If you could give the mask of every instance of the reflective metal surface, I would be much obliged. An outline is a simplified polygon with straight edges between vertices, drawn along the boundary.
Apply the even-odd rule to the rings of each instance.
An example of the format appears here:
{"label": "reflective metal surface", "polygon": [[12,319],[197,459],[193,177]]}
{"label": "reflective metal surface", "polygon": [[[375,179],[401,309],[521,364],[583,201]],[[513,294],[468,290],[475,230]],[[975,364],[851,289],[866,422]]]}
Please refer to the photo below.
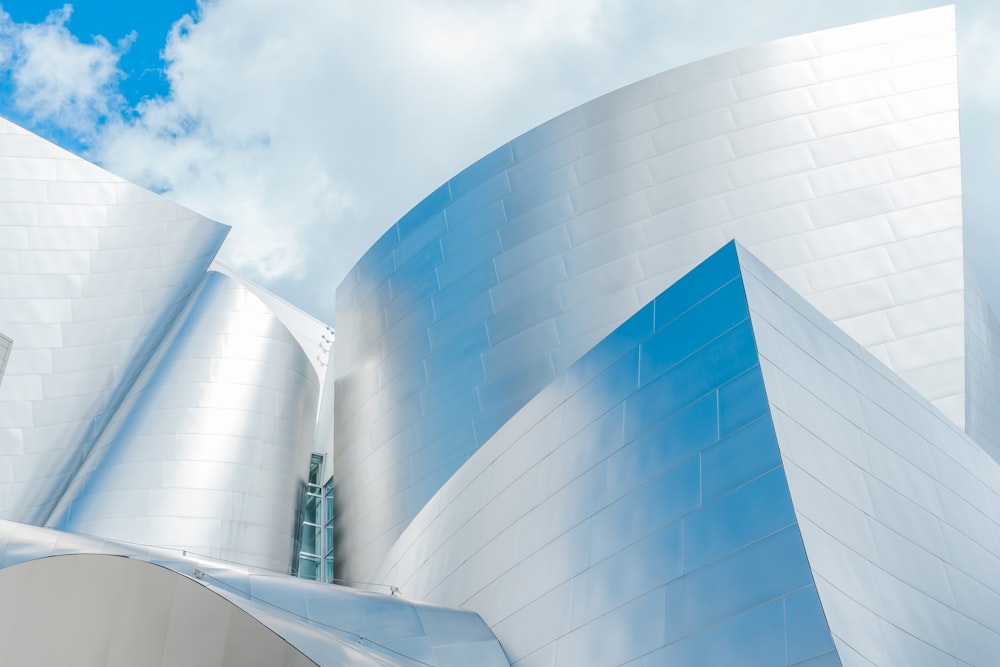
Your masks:
{"label": "reflective metal surface", "polygon": [[13,342],[10,338],[0,333],[0,384],[2,384],[3,377],[9,357]]}
{"label": "reflective metal surface", "polygon": [[[0,585],[4,592],[4,603],[0,608],[0,662],[9,665],[46,665],[50,667],[70,667],[83,664],[120,666],[153,665],[185,667],[240,666],[252,664],[304,667],[317,665],[244,611],[190,579],[142,561],[98,555],[74,555],[41,559],[0,570]],[[365,663],[339,662],[342,666]]]}
{"label": "reflective metal surface", "polygon": [[[80,634],[78,660],[60,664],[81,664],[80,651],[96,643],[95,650],[111,650],[117,655],[135,650],[153,650],[164,640],[173,651],[210,651],[207,658],[204,653],[187,653],[192,664],[223,664],[221,649],[244,658],[243,663],[234,657],[232,664],[284,664],[267,662],[268,651],[248,652],[255,647],[267,647],[269,629],[317,664],[356,667],[412,667],[416,665],[499,667],[509,665],[496,639],[477,614],[407,601],[397,597],[312,582],[213,560],[189,553],[125,544],[0,520],[0,583],[8,583],[0,608],[3,618],[21,613],[32,630],[35,609],[48,613],[46,631],[62,617],[52,607],[68,601]],[[222,598],[266,627],[239,628],[239,635],[219,647],[214,636],[200,643],[194,640],[206,629],[225,635],[226,627],[218,625],[235,612],[221,602]],[[136,621],[123,614],[129,609],[137,615],[162,614],[165,606],[168,615],[144,622],[142,637],[123,636],[113,630]],[[71,580],[44,567],[40,576],[25,576],[19,568],[72,558]],[[157,565],[183,576],[165,577],[141,566],[143,562]],[[27,585],[32,594],[23,607],[9,604]],[[190,633],[182,646],[170,645],[179,627]],[[53,649],[75,649],[71,636],[61,636]],[[72,556],[82,554],[126,557],[100,562]],[[0,642],[0,650],[20,650],[21,644]],[[0,633],[21,626],[11,622]],[[116,580],[108,585],[107,574],[113,574]]]}
{"label": "reflective metal surface", "polygon": [[794,664],[819,657],[837,665],[834,647],[806,556],[771,419],[735,246],[730,243],[615,330],[524,407],[461,467],[407,528],[373,581],[391,581],[416,598],[477,610],[496,633],[513,665],[621,665],[640,658],[650,665]]}
{"label": "reflective metal surface", "polygon": [[192,550],[216,558],[287,572],[291,563],[299,487],[308,468],[319,388],[317,376],[294,338],[254,294],[222,273],[208,272],[175,320],[59,501],[47,525],[59,529],[137,543]]}
{"label": "reflective metal surface", "polygon": [[1000,324],[984,297],[973,269],[968,264],[965,268],[965,301],[966,323],[965,334],[966,356],[966,432],[986,449],[995,459],[1000,460],[1000,416],[997,409],[1000,404]]}
{"label": "reflective metal surface", "polygon": [[19,342],[11,351],[7,336],[0,345],[0,366],[7,365],[0,391],[0,517],[138,542],[196,550],[214,556],[281,571],[290,569],[299,490],[313,444],[326,352],[320,343],[328,328],[237,276],[206,272],[227,230],[3,121],[0,127],[0,184],[16,189],[0,196],[0,330]]}
{"label": "reflective metal surface", "polygon": [[767,396],[793,504],[822,606],[844,664],[909,665],[994,664],[1000,651],[1000,525],[1000,463],[897,376],[816,311],[749,254],[741,251],[741,262]]}
{"label": "reflective metal surface", "polygon": [[460,468],[407,527],[374,580],[391,581],[420,598],[477,610],[498,635],[514,665],[545,664],[701,664],[992,665],[1000,648],[1000,522],[1000,463],[874,356],[849,337],[742,247],[727,245],[636,314],[527,404]]}
{"label": "reflective metal surface", "polygon": [[953,9],[943,8],[782,40],[712,58],[634,84],[581,106],[504,145],[446,183],[395,224],[364,256],[337,290],[336,423],[339,573],[347,579],[363,581],[423,504],[507,420],[607,334],[728,238],[737,238],[777,270],[778,274],[956,421],[964,420],[962,256],[958,127]]}
{"label": "reflective metal surface", "polygon": [[0,330],[17,342],[10,355],[0,393],[0,517],[39,523],[46,520],[86,454],[91,450],[192,289],[199,283],[228,229],[115,176],[11,124],[0,119]]}
{"label": "reflective metal surface", "polygon": [[[0,332],[0,356],[9,356],[0,396],[0,577],[21,595],[40,581],[49,602],[80,610],[105,574],[127,578],[174,618],[209,592],[221,596],[205,627],[225,617],[255,638],[211,644],[215,657],[267,651],[270,630],[318,665],[840,665],[993,664],[1000,653],[1000,423],[996,419],[1000,330],[970,274],[963,279],[953,10],[945,8],[768,43],[667,72],[576,108],[496,150],[431,194],[374,245],[339,288],[337,365],[325,363],[334,332],[225,269],[207,271],[225,230],[4,123],[0,143],[0,197]],[[411,601],[282,576],[295,552],[326,556],[328,512],[297,513],[309,454],[335,452],[338,576],[362,586],[397,586]],[[95,650],[115,649],[111,599],[102,598],[85,638]],[[314,526],[312,543],[293,544],[296,524]],[[160,639],[176,630],[169,619],[150,629]],[[172,570],[162,583],[140,560]],[[30,638],[38,623],[11,631]]]}

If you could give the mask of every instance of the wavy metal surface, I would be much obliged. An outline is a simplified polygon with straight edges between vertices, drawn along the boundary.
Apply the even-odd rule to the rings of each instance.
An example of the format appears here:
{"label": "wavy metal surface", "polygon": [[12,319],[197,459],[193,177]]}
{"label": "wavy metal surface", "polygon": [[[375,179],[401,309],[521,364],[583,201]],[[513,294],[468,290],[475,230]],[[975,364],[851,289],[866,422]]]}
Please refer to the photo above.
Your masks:
{"label": "wavy metal surface", "polygon": [[311,316],[257,284],[251,281],[216,260],[209,269],[230,276],[260,299],[288,330],[296,340],[312,366],[322,385],[325,378],[328,359],[333,337],[332,328]]}
{"label": "wavy metal surface", "polygon": [[335,436],[339,577],[363,580],[427,500],[507,419],[608,333],[725,240],[735,237],[752,249],[808,299],[959,423],[964,420],[962,256],[958,128],[953,9],[942,8],[782,40],[708,59],[631,85],[564,114],[499,148],[443,185],[392,227],[363,257],[338,289]]}
{"label": "wavy metal surface", "polygon": [[735,246],[730,243],[629,319],[526,405],[449,480],[405,531],[374,581],[392,581],[423,599],[477,610],[500,638],[513,665],[655,665],[794,664],[812,659],[838,665],[799,533],[770,416]]}
{"label": "wavy metal surface", "polygon": [[308,359],[281,321],[252,292],[224,274],[208,272],[147,364],[57,505],[48,523],[49,527],[130,542],[191,550],[214,557],[287,573],[290,569],[300,485],[304,484],[312,442],[320,383]]}
{"label": "wavy metal surface", "polygon": [[45,522],[75,470],[92,447],[192,289],[198,284],[229,229],[108,173],[6,121],[0,120],[0,330],[18,342],[12,350],[0,392],[0,517],[33,522]]}
{"label": "wavy metal surface", "polygon": [[299,489],[314,442],[321,364],[301,348],[299,339],[317,342],[326,328],[271,296],[263,304],[259,287],[207,270],[228,229],[110,174],[4,121],[0,140],[0,329],[21,341],[12,351],[0,393],[0,517],[133,541],[193,550],[284,572],[291,564]]}
{"label": "wavy metal surface", "polygon": [[[419,664],[441,667],[465,667],[469,665],[496,667],[509,665],[498,642],[477,614],[326,584],[320,584],[238,565],[211,560],[195,554],[127,544],[0,520],[0,578],[10,567],[45,559],[54,555],[79,554],[115,555],[159,565],[189,578],[242,609],[318,664],[357,667],[412,667]],[[127,587],[118,586],[116,590],[142,598],[163,592],[138,581]],[[35,595],[30,603],[48,605],[60,598],[58,589],[49,596]],[[169,618],[149,628],[150,633],[160,635],[171,630]],[[94,635],[107,641],[110,636],[128,646],[129,638],[96,631]],[[11,613],[8,597],[0,598],[0,615]],[[113,598],[105,592],[94,604]],[[219,619],[214,617],[207,622],[213,626]]]}
{"label": "wavy metal surface", "polygon": [[743,248],[726,247],[697,268],[605,339],[521,410],[448,481],[404,532],[374,581],[392,581],[427,599],[478,610],[502,640],[513,665],[654,664],[992,665],[1000,648],[1000,491],[1000,464],[958,427]]}
{"label": "wavy metal surface", "polygon": [[758,261],[741,252],[744,280],[770,409],[798,523],[819,594],[839,654],[845,665],[992,665],[1000,650],[1000,463],[896,375],[814,309]]}

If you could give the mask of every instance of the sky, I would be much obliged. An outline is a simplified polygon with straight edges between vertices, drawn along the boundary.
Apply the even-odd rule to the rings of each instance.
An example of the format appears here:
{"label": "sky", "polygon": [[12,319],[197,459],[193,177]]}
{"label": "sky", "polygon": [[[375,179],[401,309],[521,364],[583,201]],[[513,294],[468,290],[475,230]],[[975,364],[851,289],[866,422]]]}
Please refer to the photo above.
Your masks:
{"label": "sky", "polygon": [[[219,259],[317,318],[333,323],[335,288],[364,251],[407,210],[448,178],[501,144],[564,111],[631,82],[707,56],[772,39],[935,6],[941,2],[918,0],[387,0],[143,0],[78,0],[72,4],[42,0],[0,1],[0,114],[112,171],[233,227]],[[966,251],[994,304],[1000,304],[1000,226],[994,223],[1000,208],[993,193],[1000,180],[1000,4],[994,0],[957,0]]]}

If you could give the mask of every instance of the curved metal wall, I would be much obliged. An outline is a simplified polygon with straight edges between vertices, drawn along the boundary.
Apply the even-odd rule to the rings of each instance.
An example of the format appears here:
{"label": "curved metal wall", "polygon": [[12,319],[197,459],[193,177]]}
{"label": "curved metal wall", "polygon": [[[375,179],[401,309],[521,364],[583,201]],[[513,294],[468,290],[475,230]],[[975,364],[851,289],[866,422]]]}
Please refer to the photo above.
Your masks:
{"label": "curved metal wall", "polygon": [[0,661],[4,664],[40,664],[57,667],[85,664],[113,666],[152,665],[184,667],[240,667],[250,664],[282,665],[288,667],[317,667],[315,663],[250,614],[185,576],[138,560],[90,554],[39,559],[0,570],[0,584],[5,592],[0,608]]}
{"label": "curved metal wall", "polygon": [[298,497],[312,449],[319,381],[308,358],[282,323],[252,292],[224,274],[209,272],[143,371],[56,507],[48,525],[55,528],[129,542],[185,549],[216,558],[287,572],[291,565]]}
{"label": "curved metal wall", "polygon": [[[26,583],[7,568],[51,559],[53,555],[101,554],[157,564],[198,582],[201,586],[233,603],[318,664],[351,667],[410,667],[423,664],[438,667],[502,667],[509,664],[495,636],[476,613],[430,605],[339,586],[317,583],[164,549],[141,547],[0,520],[0,575],[17,592]],[[71,582],[36,582],[29,603],[29,614],[38,606],[45,608],[62,601],[63,587],[76,588],[80,576],[88,581],[86,569],[80,568]],[[115,589],[127,604],[139,598],[154,606],[172,601],[163,599],[164,589],[147,580],[133,578]],[[133,647],[132,638],[90,627],[98,649],[126,650]],[[170,617],[149,625],[142,649],[157,644],[153,638],[174,632]],[[0,616],[21,612],[15,595],[0,597]],[[273,664],[257,655],[244,664]],[[116,600],[104,590],[96,604]],[[221,616],[214,614],[204,625],[212,628]],[[57,651],[73,643],[60,641]],[[242,648],[255,645],[253,636]],[[197,648],[198,642],[188,642],[187,648]],[[65,664],[79,664],[79,658]]]}
{"label": "curved metal wall", "polygon": [[33,522],[45,521],[75,470],[94,443],[191,290],[197,286],[229,229],[109,173],[7,122],[0,119],[0,330],[15,340],[0,391],[0,517]]}
{"label": "curved metal wall", "polygon": [[797,520],[821,602],[843,664],[902,665],[991,665],[1000,651],[1000,526],[995,509],[1000,507],[1000,464],[988,454],[996,446],[977,443],[898,377],[811,308],[758,261],[741,253],[744,280],[769,407]]}
{"label": "curved metal wall", "polygon": [[891,665],[992,664],[1000,648],[1000,525],[991,509],[1000,506],[1000,463],[743,249],[725,248],[612,333],[520,411],[448,481],[402,534],[373,581],[394,583],[407,593],[479,611],[504,643],[513,664],[623,664],[642,654],[648,664],[855,664]]}
{"label": "curved metal wall", "polygon": [[404,532],[373,581],[397,584],[406,595],[478,611],[501,640],[513,665],[624,665],[640,658],[657,665],[790,665],[811,660],[836,662],[833,641],[820,605],[796,520],[770,415],[736,249],[730,243],[614,331],[514,416],[442,488]]}
{"label": "curved metal wall", "polygon": [[337,545],[339,577],[363,581],[425,502],[511,415],[609,332],[726,239],[737,237],[829,316],[958,422],[964,420],[961,208],[953,10],[943,8],[782,40],[720,56],[650,78],[579,107],[506,144],[449,181],[402,218],[362,258],[337,291],[335,473],[338,491]]}

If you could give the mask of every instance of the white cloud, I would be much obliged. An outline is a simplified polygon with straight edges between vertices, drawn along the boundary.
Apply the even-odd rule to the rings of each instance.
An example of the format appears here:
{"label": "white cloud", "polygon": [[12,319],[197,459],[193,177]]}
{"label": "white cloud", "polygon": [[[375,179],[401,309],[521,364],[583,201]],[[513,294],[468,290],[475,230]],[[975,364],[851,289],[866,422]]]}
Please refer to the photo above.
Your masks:
{"label": "white cloud", "polygon": [[[66,31],[67,13],[57,13],[38,26],[18,26],[18,47],[26,104],[69,127],[86,128],[104,115],[110,118],[88,144],[91,154],[111,170],[157,189],[191,207],[234,227],[222,259],[312,312],[332,318],[333,291],[351,264],[406,210],[456,172],[509,139],[567,109],[624,84],[686,62],[749,43],[936,4],[936,0],[888,0],[874,5],[864,0],[766,0],[753,4],[730,0],[708,3],[685,0],[480,0],[369,0],[363,3],[298,0],[293,4],[266,0],[210,0],[176,24],[164,48],[169,95],[145,101],[121,117],[116,114],[117,57],[126,45],[113,46],[100,38],[83,45]],[[982,69],[996,72],[995,24],[982,29],[991,54]],[[989,2],[969,0],[959,9],[976,16]]]}
{"label": "white cloud", "polygon": [[101,36],[88,45],[81,42],[65,27],[73,9],[66,4],[62,9],[54,11],[41,24],[16,24],[6,15],[0,17],[4,39],[3,60],[10,71],[17,108],[31,115],[36,121],[54,123],[86,139],[93,136],[99,123],[120,106],[123,100],[116,93],[121,74],[117,66],[120,56],[128,47],[133,35],[114,46]]}
{"label": "white cloud", "polygon": [[[322,284],[327,295],[314,297],[332,303],[332,290],[352,263],[406,209],[456,171],[505,140],[579,100],[559,80],[557,58],[573,58],[594,44],[599,2],[503,2],[476,4],[439,0],[416,5],[385,1],[362,4],[305,0],[291,13],[285,5],[263,0],[217,0],[176,24],[164,51],[170,96],[142,103],[131,121],[108,124],[93,153],[111,170],[153,186],[185,204],[234,226],[223,260],[263,281],[299,279]],[[533,72],[549,79],[547,95],[522,93],[526,81],[537,86]],[[512,108],[513,96],[525,100]]]}

